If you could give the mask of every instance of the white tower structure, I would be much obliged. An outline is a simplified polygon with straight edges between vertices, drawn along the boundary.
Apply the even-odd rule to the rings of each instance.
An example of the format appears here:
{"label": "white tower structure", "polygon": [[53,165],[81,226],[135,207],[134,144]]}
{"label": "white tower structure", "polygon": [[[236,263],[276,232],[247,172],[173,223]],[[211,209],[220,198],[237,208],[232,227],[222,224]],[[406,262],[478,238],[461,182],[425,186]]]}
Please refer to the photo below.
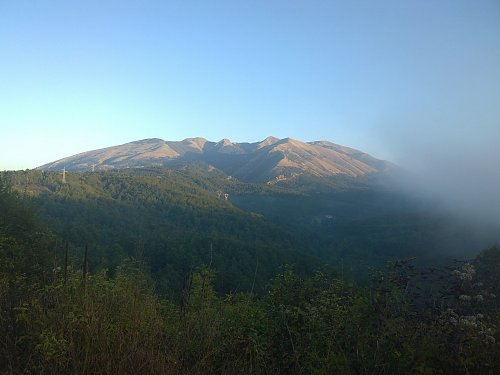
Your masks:
{"label": "white tower structure", "polygon": [[62,173],[61,172],[62,176],[62,183],[66,183],[66,171],[64,166]]}

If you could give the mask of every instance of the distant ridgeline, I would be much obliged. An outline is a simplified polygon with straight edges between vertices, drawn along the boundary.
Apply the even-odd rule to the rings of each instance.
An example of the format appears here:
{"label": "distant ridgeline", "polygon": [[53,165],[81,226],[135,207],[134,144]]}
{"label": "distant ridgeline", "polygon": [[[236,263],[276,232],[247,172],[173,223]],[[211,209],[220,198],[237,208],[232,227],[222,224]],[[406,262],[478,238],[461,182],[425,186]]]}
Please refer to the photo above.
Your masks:
{"label": "distant ridgeline", "polygon": [[396,167],[388,162],[376,159],[360,151],[325,141],[310,142],[306,143],[289,138],[281,139],[269,137],[262,141],[254,143],[234,143],[226,139],[217,142],[210,142],[203,138],[192,138],[181,141],[166,141],[159,139],[148,139],[117,146],[86,152],[43,165],[38,169],[47,170],[97,171],[105,171],[129,168],[143,168],[159,166],[176,167],[197,162],[203,163],[208,171],[224,173],[227,177],[235,177],[242,181],[284,185],[291,184],[297,185],[297,181],[306,178],[306,185],[308,179],[314,178],[326,181],[332,177],[349,177],[354,178],[393,171]]}
{"label": "distant ridgeline", "polygon": [[464,228],[464,224],[436,212],[429,206],[379,183],[372,175],[353,176],[343,173],[327,177],[304,173],[292,183],[244,182],[203,161],[176,160],[169,167],[147,167],[79,172],[73,170],[71,164],[47,165],[54,170],[32,170],[0,173],[3,180],[9,181],[20,194],[35,204],[43,218],[52,226],[63,241],[70,241],[70,256],[82,258],[84,246],[88,245],[90,270],[107,268],[112,272],[123,259],[131,256],[146,261],[159,290],[168,293],[178,293],[184,286],[186,276],[203,263],[217,270],[216,287],[225,291],[248,290],[262,291],[270,277],[278,273],[283,264],[294,264],[298,273],[307,273],[321,264],[327,263],[344,275],[363,280],[367,278],[369,267],[383,266],[388,259],[416,256],[419,262],[434,262],[474,249],[478,246]]}

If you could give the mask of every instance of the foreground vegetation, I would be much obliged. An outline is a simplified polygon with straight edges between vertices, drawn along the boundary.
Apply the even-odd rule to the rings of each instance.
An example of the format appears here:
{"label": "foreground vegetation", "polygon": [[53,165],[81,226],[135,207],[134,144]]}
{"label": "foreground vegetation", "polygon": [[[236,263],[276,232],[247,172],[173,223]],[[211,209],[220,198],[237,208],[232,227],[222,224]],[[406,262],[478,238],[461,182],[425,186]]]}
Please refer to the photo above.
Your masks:
{"label": "foreground vegetation", "polygon": [[326,269],[320,269],[308,276],[297,274],[291,266],[286,267],[267,284],[263,293],[244,292],[218,293],[214,287],[216,272],[208,263],[189,272],[177,297],[165,297],[156,293],[149,264],[142,259],[126,258],[116,269],[88,271],[87,262],[66,256],[60,239],[38,220],[30,207],[4,184],[0,185],[0,373],[77,374],[242,374],[403,374],[493,374],[500,373],[500,347],[497,329],[500,325],[499,304],[496,297],[500,292],[500,247],[495,247],[481,253],[476,259],[442,268],[417,268],[411,260],[392,262],[384,271],[373,271],[370,286],[361,288]]}

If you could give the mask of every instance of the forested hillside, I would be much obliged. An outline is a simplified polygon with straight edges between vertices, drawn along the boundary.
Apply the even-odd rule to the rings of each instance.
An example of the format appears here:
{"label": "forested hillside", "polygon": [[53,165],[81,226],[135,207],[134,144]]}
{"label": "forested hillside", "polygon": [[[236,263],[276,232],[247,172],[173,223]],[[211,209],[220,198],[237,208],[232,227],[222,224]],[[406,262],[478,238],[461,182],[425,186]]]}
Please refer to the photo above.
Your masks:
{"label": "forested hillside", "polygon": [[[10,180],[25,200],[31,202],[59,235],[62,241],[68,241],[71,248],[71,256],[81,260],[84,247],[88,246],[90,270],[106,268],[112,272],[124,258],[131,256],[146,260],[159,289],[167,293],[179,293],[188,274],[203,263],[210,264],[218,269],[217,285],[220,290],[261,290],[269,278],[277,272],[283,263],[296,264],[301,272],[308,272],[319,263],[304,246],[300,246],[291,233],[266,220],[260,215],[245,212],[235,207],[222,194],[224,186],[216,185],[224,180],[211,181],[191,171],[187,172],[162,169],[99,173],[68,173],[63,184],[60,173],[35,171],[8,173],[4,177]],[[61,254],[62,242],[57,251]],[[233,186],[232,191],[239,189]]]}
{"label": "forested hillside", "polygon": [[173,168],[128,169],[110,172],[69,172],[63,177],[61,172],[26,171],[4,172],[3,176],[24,199],[31,202],[62,239],[59,250],[67,240],[72,250],[70,256],[82,258],[84,246],[88,247],[90,269],[108,268],[112,272],[125,257],[132,256],[145,259],[160,290],[169,293],[182,290],[186,275],[203,263],[210,264],[218,269],[216,284],[219,291],[251,290],[261,291],[267,281],[285,263],[295,264],[298,272],[306,273],[319,264],[328,264],[340,273],[360,281],[367,281],[371,267],[383,267],[387,260],[414,256],[420,265],[443,264],[457,257],[463,259],[494,243],[482,238],[476,238],[474,226],[451,215],[434,204],[382,184],[375,179],[340,176],[335,179],[296,179],[294,183],[279,187],[267,184],[244,183],[202,163],[180,163]]}
{"label": "forested hillside", "polygon": [[219,271],[210,257],[189,272],[179,299],[158,295],[145,256],[125,257],[112,274],[98,264],[89,272],[86,263],[57,250],[64,237],[55,233],[35,215],[31,201],[11,189],[2,179],[0,183],[0,346],[0,372],[10,374],[33,373],[124,374],[332,374],[440,374],[497,374],[500,370],[500,352],[499,337],[500,248],[494,246],[468,262],[451,263],[448,267],[417,267],[412,260],[395,261],[371,275],[369,286],[361,288],[327,269],[319,268],[308,275],[300,275],[290,266],[281,269],[266,286],[263,294],[233,291],[226,293],[216,292],[213,285]]}

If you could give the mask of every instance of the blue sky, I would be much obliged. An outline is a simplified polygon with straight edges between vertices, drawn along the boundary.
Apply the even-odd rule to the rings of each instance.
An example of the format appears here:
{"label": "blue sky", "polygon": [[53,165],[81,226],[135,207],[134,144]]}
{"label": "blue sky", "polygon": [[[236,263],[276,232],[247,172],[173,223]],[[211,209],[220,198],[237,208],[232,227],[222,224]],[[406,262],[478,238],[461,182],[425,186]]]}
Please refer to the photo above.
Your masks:
{"label": "blue sky", "polygon": [[[262,1],[136,1],[0,0],[0,170],[31,168],[75,153],[151,137],[175,140],[198,136],[211,140],[258,141],[269,135],[295,138],[307,141],[324,139],[360,149],[376,156],[415,167],[432,163],[432,155],[454,157],[465,146],[472,157],[496,159],[500,135],[500,1],[423,0],[367,1],[266,0]],[[500,164],[490,161],[492,170]]]}

